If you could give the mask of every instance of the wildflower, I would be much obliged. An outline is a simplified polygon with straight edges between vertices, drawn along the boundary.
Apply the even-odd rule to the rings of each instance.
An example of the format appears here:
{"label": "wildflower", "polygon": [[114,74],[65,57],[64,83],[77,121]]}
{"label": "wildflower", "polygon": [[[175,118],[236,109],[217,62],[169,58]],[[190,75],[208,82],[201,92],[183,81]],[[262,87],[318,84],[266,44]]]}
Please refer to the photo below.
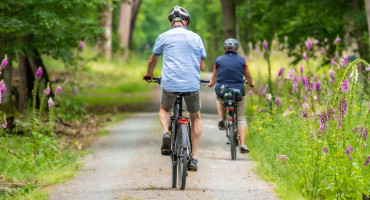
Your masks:
{"label": "wildflower", "polygon": [[281,104],[281,101],[279,97],[278,96],[275,100],[275,102],[280,108]]}
{"label": "wildflower", "polygon": [[48,86],[44,91],[45,95],[48,96],[49,96],[50,92],[50,89],[49,84]]}
{"label": "wildflower", "polygon": [[342,114],[338,113],[338,117],[337,118],[338,124],[337,128],[341,128],[342,123],[341,119],[341,115]]}
{"label": "wildflower", "polygon": [[330,119],[330,110],[328,107],[326,110],[325,116],[326,114],[326,121],[329,121]]}
{"label": "wildflower", "polygon": [[370,67],[366,67],[365,69],[366,71],[370,71]]}
{"label": "wildflower", "polygon": [[76,94],[77,96],[78,91],[77,87],[76,87],[73,92],[74,97]]}
{"label": "wildflower", "polygon": [[285,68],[280,68],[280,69],[277,76],[278,77],[282,76],[282,75],[285,70]]}
{"label": "wildflower", "polygon": [[4,95],[6,91],[6,86],[3,80],[1,80],[0,83],[0,104],[2,99],[2,98]]}
{"label": "wildflower", "polygon": [[272,98],[272,96],[269,92],[267,95],[267,100],[270,102]]}
{"label": "wildflower", "polygon": [[298,89],[299,77],[300,76],[296,75],[293,81],[293,91],[297,93],[298,93]]}
{"label": "wildflower", "polygon": [[57,80],[53,77],[51,81],[53,83],[57,82],[55,81]]}
{"label": "wildflower", "polygon": [[368,156],[366,161],[365,162],[364,166],[367,167],[368,163],[369,165],[370,160],[370,156]]}
{"label": "wildflower", "polygon": [[261,83],[259,90],[258,88],[258,92],[260,95],[264,95],[263,92],[263,85]]}
{"label": "wildflower", "polygon": [[368,128],[366,128],[364,132],[363,140],[366,140],[368,136]]}
{"label": "wildflower", "polygon": [[90,85],[90,87],[94,87],[94,82],[91,82]]}
{"label": "wildflower", "polygon": [[319,130],[323,130],[325,128],[324,119],[322,113],[320,113],[319,118],[320,127]]}
{"label": "wildflower", "polygon": [[329,71],[329,73],[331,80],[334,80],[334,72],[331,68]]}
{"label": "wildflower", "polygon": [[303,101],[307,101],[308,98],[304,95],[302,95],[302,97]]}
{"label": "wildflower", "polygon": [[83,40],[82,42],[81,40],[78,47],[80,51],[81,49],[82,51],[84,44]]}
{"label": "wildflower", "polygon": [[319,90],[321,87],[321,81],[319,80],[315,83],[315,87],[316,91],[320,91]]}
{"label": "wildflower", "polygon": [[316,95],[312,98],[316,101],[318,100],[318,97]]}
{"label": "wildflower", "polygon": [[336,52],[333,59],[336,60],[338,57],[338,53]]}
{"label": "wildflower", "polygon": [[344,52],[343,54],[343,58],[341,60],[341,65],[344,66],[347,64],[348,58],[347,54]]}
{"label": "wildflower", "polygon": [[302,110],[302,117],[305,118],[307,117],[307,114],[305,110]]}
{"label": "wildflower", "polygon": [[306,88],[307,93],[309,90],[308,78],[307,78],[303,76],[301,78],[302,83]]}
{"label": "wildflower", "polygon": [[325,154],[327,154],[328,150],[325,146],[323,149],[322,149]]}
{"label": "wildflower", "polygon": [[300,68],[300,72],[302,76],[303,74],[304,69],[301,63]]}
{"label": "wildflower", "polygon": [[331,59],[331,65],[336,66],[337,66],[337,62],[336,64],[335,60]]}
{"label": "wildflower", "polygon": [[288,158],[287,155],[279,155],[279,159],[284,162],[286,162]]}
{"label": "wildflower", "polygon": [[328,38],[325,37],[324,39],[324,43],[327,43],[328,42]]}
{"label": "wildflower", "polygon": [[4,68],[7,66],[8,62],[7,56],[5,56],[5,58],[1,61],[1,65],[3,69]]}
{"label": "wildflower", "polygon": [[342,106],[343,104],[343,114],[346,115],[347,113],[347,109],[348,103],[347,99],[344,99],[343,102]]}
{"label": "wildflower", "polygon": [[289,115],[290,111],[289,113],[289,110],[288,110],[284,112],[282,116],[286,116]]}
{"label": "wildflower", "polygon": [[36,77],[39,79],[41,79],[43,72],[43,71],[41,67],[39,67],[36,72]]}
{"label": "wildflower", "polygon": [[305,42],[307,50],[310,50],[312,47],[312,43],[311,39],[309,39]]}
{"label": "wildflower", "polygon": [[295,69],[291,68],[288,73],[287,78],[288,79],[292,79],[293,77],[294,70]]}
{"label": "wildflower", "polygon": [[265,93],[267,93],[269,89],[269,86],[267,84],[265,87]]}
{"label": "wildflower", "polygon": [[303,59],[306,60],[308,59],[306,52],[304,52],[303,55]]}
{"label": "wildflower", "polygon": [[62,92],[62,88],[63,87],[59,86],[56,88],[55,95],[55,96],[59,98],[59,94]]}
{"label": "wildflower", "polygon": [[49,97],[48,104],[48,106],[49,108],[53,106],[54,104],[54,102],[51,97]]}
{"label": "wildflower", "polygon": [[334,40],[334,44],[336,44],[340,42],[341,41],[340,37],[338,37]]}
{"label": "wildflower", "polygon": [[248,93],[248,95],[252,96],[253,95],[253,91],[251,90],[249,90]]}
{"label": "wildflower", "polygon": [[266,51],[268,48],[268,44],[266,40],[264,40],[263,43],[263,47]]}
{"label": "wildflower", "polygon": [[351,152],[353,152],[353,149],[351,145],[348,145],[345,152],[346,152],[347,157],[349,157],[350,161],[352,159],[350,155]]}
{"label": "wildflower", "polygon": [[341,91],[344,92],[348,92],[349,87],[349,83],[348,79],[345,79],[341,84]]}

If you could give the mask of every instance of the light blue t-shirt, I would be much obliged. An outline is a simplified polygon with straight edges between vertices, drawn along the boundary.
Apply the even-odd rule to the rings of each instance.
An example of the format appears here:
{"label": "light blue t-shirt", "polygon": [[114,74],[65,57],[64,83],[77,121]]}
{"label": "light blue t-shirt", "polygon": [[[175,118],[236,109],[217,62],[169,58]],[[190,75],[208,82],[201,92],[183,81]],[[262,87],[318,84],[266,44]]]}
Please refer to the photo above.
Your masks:
{"label": "light blue t-shirt", "polygon": [[169,92],[190,92],[199,90],[200,86],[200,64],[201,58],[206,58],[206,54],[204,46],[200,36],[195,33],[190,31],[183,27],[175,27],[161,34],[157,39],[153,48],[153,54],[158,55],[163,54],[163,63],[161,84],[161,88]]}

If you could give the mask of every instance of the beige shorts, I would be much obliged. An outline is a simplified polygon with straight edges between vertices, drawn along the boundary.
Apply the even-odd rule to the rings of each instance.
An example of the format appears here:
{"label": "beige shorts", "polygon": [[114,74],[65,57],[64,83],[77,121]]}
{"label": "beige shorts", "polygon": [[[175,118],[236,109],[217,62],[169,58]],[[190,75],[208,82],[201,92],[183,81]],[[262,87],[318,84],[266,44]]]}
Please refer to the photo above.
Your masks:
{"label": "beige shorts", "polygon": [[[248,126],[247,125],[245,117],[245,111],[246,105],[245,96],[243,96],[241,101],[237,101],[237,123],[238,127]],[[222,100],[218,99],[218,100],[223,106],[224,102]]]}
{"label": "beige shorts", "polygon": [[[198,112],[201,108],[201,102],[199,90],[198,91],[192,92],[190,92],[190,95],[188,95],[184,96],[184,100],[186,105],[186,107],[189,113],[194,113]],[[177,97],[177,94],[173,94],[172,92],[168,92],[162,89],[161,103],[162,107],[168,110],[172,109],[174,103]]]}

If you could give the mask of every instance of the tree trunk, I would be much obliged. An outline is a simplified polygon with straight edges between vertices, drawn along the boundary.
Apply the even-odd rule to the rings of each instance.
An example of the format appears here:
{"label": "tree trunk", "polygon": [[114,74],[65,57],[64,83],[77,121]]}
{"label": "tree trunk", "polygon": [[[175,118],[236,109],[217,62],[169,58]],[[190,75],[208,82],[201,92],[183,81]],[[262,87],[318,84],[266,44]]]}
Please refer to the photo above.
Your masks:
{"label": "tree trunk", "polygon": [[101,37],[101,42],[99,45],[100,50],[101,48],[102,53],[106,58],[111,59],[112,55],[112,22],[113,12],[112,3],[113,2],[109,1],[107,8],[101,11],[101,15],[102,23],[99,25],[105,30]]}
{"label": "tree trunk", "polygon": [[[370,0],[363,0],[365,1],[366,13],[367,19],[368,29],[369,41],[370,41]],[[369,53],[370,51],[370,42],[369,43],[369,47],[368,47],[369,49]],[[370,55],[368,55],[369,56],[370,58]]]}
{"label": "tree trunk", "polygon": [[19,66],[18,70],[19,76],[19,97],[18,108],[19,110],[23,110],[27,108],[28,94],[28,88],[27,73],[28,69],[27,64],[28,66],[28,60],[26,56],[24,55],[18,54],[18,56],[19,62],[18,60]]}
{"label": "tree trunk", "polygon": [[121,3],[120,10],[120,15],[119,20],[118,31],[120,39],[120,47],[123,51],[123,58],[125,61],[127,57],[129,52],[129,49],[131,46],[132,35],[136,20],[137,15],[141,2],[141,0],[126,0]]}
{"label": "tree trunk", "polygon": [[222,12],[222,17],[223,35],[224,39],[231,38],[236,38],[236,32],[235,13],[235,0],[221,0]]}

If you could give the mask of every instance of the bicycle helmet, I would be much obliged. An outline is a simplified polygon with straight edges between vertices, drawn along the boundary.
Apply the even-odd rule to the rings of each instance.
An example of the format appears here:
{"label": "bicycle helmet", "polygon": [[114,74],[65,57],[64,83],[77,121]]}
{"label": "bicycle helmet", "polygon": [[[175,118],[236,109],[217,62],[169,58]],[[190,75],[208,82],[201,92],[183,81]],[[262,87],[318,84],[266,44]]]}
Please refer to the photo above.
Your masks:
{"label": "bicycle helmet", "polygon": [[239,43],[236,39],[232,38],[227,38],[229,39],[226,39],[224,43],[224,47],[225,51],[232,51],[236,52],[239,47]]}
{"label": "bicycle helmet", "polygon": [[176,7],[172,8],[168,16],[169,21],[174,22],[176,22],[186,20],[187,20],[189,25],[190,21],[190,15],[184,8],[179,6],[174,6]]}

